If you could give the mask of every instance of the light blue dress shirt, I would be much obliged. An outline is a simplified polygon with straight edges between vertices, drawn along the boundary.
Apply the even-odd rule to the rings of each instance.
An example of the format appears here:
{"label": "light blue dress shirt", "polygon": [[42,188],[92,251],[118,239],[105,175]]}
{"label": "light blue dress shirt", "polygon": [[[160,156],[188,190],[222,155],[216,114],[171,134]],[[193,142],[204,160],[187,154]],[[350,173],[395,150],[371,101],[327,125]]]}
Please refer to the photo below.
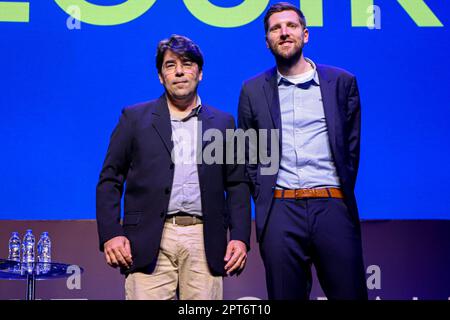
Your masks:
{"label": "light blue dress shirt", "polygon": [[168,208],[168,215],[175,214],[180,211],[194,215],[202,216],[201,196],[197,164],[198,125],[198,114],[201,110],[201,101],[199,96],[197,99],[197,106],[189,115],[180,120],[171,114],[172,137],[174,148],[172,155],[174,158],[174,176]]}
{"label": "light blue dress shirt", "polygon": [[277,181],[277,188],[288,189],[339,187],[340,183],[331,152],[318,75],[315,64],[311,60],[306,58],[307,62],[311,64],[313,70],[294,76],[283,76],[278,71],[278,86],[280,103],[282,136],[282,148],[280,166]]}

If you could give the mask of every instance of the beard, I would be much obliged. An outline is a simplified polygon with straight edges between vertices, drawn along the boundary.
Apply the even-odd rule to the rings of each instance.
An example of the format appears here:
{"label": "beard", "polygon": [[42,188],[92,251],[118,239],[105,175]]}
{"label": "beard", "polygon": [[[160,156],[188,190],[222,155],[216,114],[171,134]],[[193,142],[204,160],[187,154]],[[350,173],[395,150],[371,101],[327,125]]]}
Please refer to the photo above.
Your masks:
{"label": "beard", "polygon": [[283,51],[279,49],[278,44],[269,44],[269,48],[271,52],[274,56],[278,65],[282,65],[289,66],[296,64],[300,59],[302,55],[303,47],[303,38],[300,44],[294,44],[294,47],[289,51]]}

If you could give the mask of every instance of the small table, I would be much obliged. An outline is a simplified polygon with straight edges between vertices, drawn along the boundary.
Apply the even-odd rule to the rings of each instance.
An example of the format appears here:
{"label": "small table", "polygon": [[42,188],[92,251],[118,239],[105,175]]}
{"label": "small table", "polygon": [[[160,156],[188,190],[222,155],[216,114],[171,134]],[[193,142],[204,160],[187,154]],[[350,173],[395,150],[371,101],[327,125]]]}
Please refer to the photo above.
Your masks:
{"label": "small table", "polygon": [[[35,300],[35,280],[46,280],[69,277],[71,273],[67,274],[68,268],[72,265],[61,263],[44,263],[40,262],[32,263],[22,263],[4,259],[0,259],[0,279],[9,280],[27,280],[26,300]],[[81,274],[84,271],[82,267],[77,266]]]}

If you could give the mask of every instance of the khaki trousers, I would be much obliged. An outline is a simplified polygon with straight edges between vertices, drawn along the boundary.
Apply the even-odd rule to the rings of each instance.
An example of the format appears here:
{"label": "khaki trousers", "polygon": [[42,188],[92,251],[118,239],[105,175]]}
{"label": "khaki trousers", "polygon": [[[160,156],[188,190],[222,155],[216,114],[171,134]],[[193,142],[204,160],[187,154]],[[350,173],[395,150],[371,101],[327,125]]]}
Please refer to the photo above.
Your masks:
{"label": "khaki trousers", "polygon": [[127,300],[172,300],[176,298],[177,290],[177,286],[179,291],[179,299],[184,300],[221,300],[223,297],[223,281],[221,276],[215,276],[211,275],[207,263],[205,253],[203,235],[203,225],[199,224],[188,226],[182,226],[176,225],[171,222],[166,222],[164,226],[158,259],[154,272],[151,274],[146,274],[138,272],[128,275],[125,282],[125,295]]}

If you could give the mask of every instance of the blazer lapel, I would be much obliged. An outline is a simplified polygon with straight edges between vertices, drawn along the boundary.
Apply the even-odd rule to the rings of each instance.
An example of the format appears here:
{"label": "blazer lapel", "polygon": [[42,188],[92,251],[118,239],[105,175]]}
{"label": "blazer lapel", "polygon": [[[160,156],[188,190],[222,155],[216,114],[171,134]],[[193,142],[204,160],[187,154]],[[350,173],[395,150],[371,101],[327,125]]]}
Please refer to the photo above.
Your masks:
{"label": "blazer lapel", "polygon": [[171,153],[173,148],[172,133],[169,110],[165,96],[163,94],[158,100],[154,109],[153,114],[154,115],[152,123],[153,126],[162,140],[168,152]]}
{"label": "blazer lapel", "polygon": [[[199,126],[198,130],[197,143],[197,166],[199,178],[200,187],[202,188],[207,184],[208,180],[205,174],[206,166],[205,168],[203,156],[203,151],[207,144],[211,142],[207,140],[203,140],[204,133],[209,129],[214,128],[212,121],[214,117],[212,113],[209,111],[207,105],[203,104],[200,111],[198,115]],[[204,205],[203,198],[203,192],[202,195],[202,205]]]}
{"label": "blazer lapel", "polygon": [[276,68],[273,68],[266,73],[266,81],[263,86],[267,104],[270,112],[273,124],[275,129],[281,129],[281,124],[280,105],[278,92],[277,75]]}
{"label": "blazer lapel", "polygon": [[203,141],[203,137],[205,132],[209,129],[213,128],[212,120],[214,117],[212,113],[208,109],[207,105],[203,104],[201,110],[198,115],[199,124],[201,125],[201,137],[199,131],[198,141],[202,141],[202,149],[203,151],[207,144],[211,142],[212,141]]}
{"label": "blazer lapel", "polygon": [[336,156],[337,145],[336,141],[337,137],[336,130],[336,112],[337,108],[336,85],[335,81],[329,77],[325,70],[318,66],[317,65],[317,70],[319,78],[322,100],[326,121],[331,149],[334,156]]}

